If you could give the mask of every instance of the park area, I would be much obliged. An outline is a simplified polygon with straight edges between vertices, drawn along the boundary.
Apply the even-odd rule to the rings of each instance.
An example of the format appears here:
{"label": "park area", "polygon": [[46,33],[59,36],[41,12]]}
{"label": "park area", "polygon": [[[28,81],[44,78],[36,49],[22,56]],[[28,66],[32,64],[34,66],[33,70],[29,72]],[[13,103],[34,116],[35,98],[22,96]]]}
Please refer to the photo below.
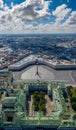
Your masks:
{"label": "park area", "polygon": [[52,111],[54,106],[53,102],[49,96],[44,92],[40,91],[40,92],[35,91],[37,92],[32,93],[34,94],[32,95],[27,99],[29,99],[28,102],[28,115],[31,116],[35,116],[37,112],[43,112],[43,115],[47,116],[51,116],[50,115]]}

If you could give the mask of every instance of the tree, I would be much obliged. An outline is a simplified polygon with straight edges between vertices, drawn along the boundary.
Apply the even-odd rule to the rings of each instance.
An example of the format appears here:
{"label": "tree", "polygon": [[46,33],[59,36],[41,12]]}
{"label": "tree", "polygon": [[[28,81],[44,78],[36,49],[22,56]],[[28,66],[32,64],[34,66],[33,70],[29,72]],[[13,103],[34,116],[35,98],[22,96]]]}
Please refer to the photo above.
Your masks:
{"label": "tree", "polygon": [[44,96],[45,98],[45,93],[43,92],[35,92],[33,95],[33,100],[34,110],[37,111],[43,111],[43,110],[45,107],[45,101]]}
{"label": "tree", "polygon": [[75,112],[76,110],[76,103],[74,102],[72,102],[72,107]]}

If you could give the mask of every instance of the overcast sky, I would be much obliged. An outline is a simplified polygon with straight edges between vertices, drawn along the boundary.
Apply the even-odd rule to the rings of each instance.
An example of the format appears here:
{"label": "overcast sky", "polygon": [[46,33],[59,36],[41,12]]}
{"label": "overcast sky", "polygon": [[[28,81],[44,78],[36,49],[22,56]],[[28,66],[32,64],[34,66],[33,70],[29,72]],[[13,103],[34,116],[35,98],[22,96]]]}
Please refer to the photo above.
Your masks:
{"label": "overcast sky", "polygon": [[0,34],[7,34],[11,33],[22,34],[31,34],[36,33],[34,34],[47,33],[76,33],[76,0],[0,0]]}

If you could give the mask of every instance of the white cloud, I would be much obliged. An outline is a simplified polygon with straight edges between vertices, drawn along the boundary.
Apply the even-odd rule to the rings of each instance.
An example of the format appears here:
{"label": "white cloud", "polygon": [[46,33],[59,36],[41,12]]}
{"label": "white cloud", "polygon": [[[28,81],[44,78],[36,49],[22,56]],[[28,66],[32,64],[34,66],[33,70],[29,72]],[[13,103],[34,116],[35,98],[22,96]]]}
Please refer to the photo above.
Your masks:
{"label": "white cloud", "polygon": [[56,22],[59,23],[63,21],[61,20],[65,20],[63,19],[68,18],[71,11],[71,9],[66,7],[68,6],[65,4],[61,4],[63,5],[58,6],[55,11],[52,12],[52,13],[56,18]]}
{"label": "white cloud", "polygon": [[23,21],[30,21],[37,20],[37,19],[49,16],[50,12],[49,14],[49,8],[48,7],[50,2],[48,1],[40,0],[36,1],[38,0],[26,0],[26,1],[18,5],[15,5],[15,6],[12,4],[11,3],[12,9],[9,9],[7,5],[3,6],[4,11],[1,11],[0,14],[1,12],[0,21],[3,20],[1,21],[5,20],[4,21],[8,20],[9,21],[19,19]]}
{"label": "white cloud", "polygon": [[[52,13],[52,15],[49,11],[49,3],[52,1],[38,0],[26,0],[26,1],[18,5],[13,5],[15,4],[11,3],[11,9],[6,5],[2,3],[1,6],[3,9],[4,10],[0,10],[0,33],[26,33],[24,34],[29,33],[66,33],[71,32],[76,33],[76,11],[72,11],[72,9],[68,8],[66,4],[63,4],[57,7]],[[44,20],[44,18],[50,18],[50,20],[49,24],[47,21],[43,24],[36,22],[40,19]],[[52,19],[51,16],[53,16],[55,17],[55,21],[53,23],[51,20]],[[63,24],[62,22],[63,20]]]}
{"label": "white cloud", "polygon": [[0,0],[0,9],[4,10],[2,11],[7,11],[9,8],[6,3],[5,5],[3,0]]}
{"label": "white cloud", "polygon": [[4,4],[3,5],[3,0],[0,0],[0,8],[3,8]]}
{"label": "white cloud", "polygon": [[[25,0],[27,1],[13,8],[13,13],[17,19],[18,18],[21,19],[23,21],[31,21],[36,20],[43,17],[47,17],[49,14],[48,8],[49,4],[49,2],[48,1],[40,0],[36,1],[38,0],[32,0],[34,1],[30,0]],[[38,10],[39,9],[41,10]]]}
{"label": "white cloud", "polygon": [[66,24],[72,25],[76,25],[76,11],[72,11],[72,12],[66,22]]}
{"label": "white cloud", "polygon": [[6,32],[3,30],[7,30],[7,32],[11,30],[12,30],[12,32],[16,30],[19,32],[18,30],[21,30],[25,28],[26,30],[27,25],[29,29],[30,25],[28,25],[30,24],[26,25],[26,22],[30,23],[29,22],[32,24],[33,21],[36,21],[42,18],[48,17],[50,15],[49,8],[49,3],[52,1],[38,0],[26,0],[26,1],[18,5],[13,5],[15,4],[11,3],[11,8],[12,6],[11,10],[5,3],[4,5],[2,0],[1,3],[2,10],[0,10],[0,33],[1,31],[4,32],[2,31]]}

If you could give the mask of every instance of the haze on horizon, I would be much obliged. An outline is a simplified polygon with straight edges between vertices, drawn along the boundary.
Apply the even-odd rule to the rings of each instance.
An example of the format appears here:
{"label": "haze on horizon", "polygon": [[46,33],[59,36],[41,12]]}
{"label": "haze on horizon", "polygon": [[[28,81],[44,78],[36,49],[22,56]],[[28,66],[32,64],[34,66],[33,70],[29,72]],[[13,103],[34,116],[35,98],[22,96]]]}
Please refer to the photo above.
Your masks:
{"label": "haze on horizon", "polygon": [[72,34],[76,33],[76,1],[74,0],[0,0],[0,34],[35,34],[44,34],[44,33],[49,34],[53,34],[74,33]]}

